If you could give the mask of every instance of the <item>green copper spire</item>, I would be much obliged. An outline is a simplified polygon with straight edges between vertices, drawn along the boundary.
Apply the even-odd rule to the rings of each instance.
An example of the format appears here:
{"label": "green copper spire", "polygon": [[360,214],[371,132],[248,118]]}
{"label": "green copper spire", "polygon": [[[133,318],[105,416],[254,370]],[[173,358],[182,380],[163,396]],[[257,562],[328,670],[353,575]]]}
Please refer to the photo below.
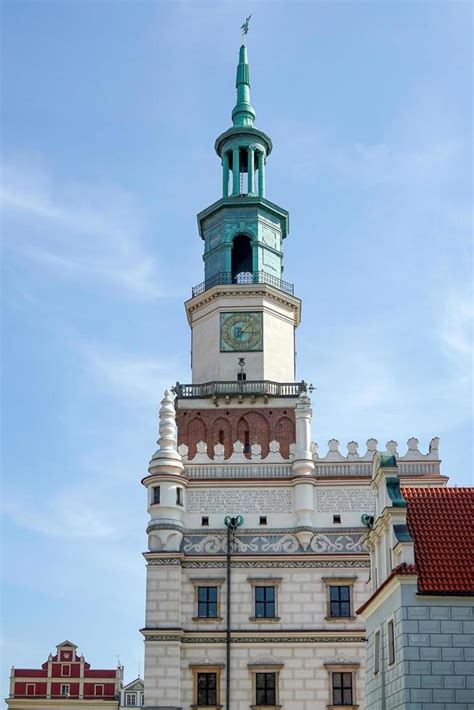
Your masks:
{"label": "green copper spire", "polygon": [[236,81],[237,95],[237,102],[232,112],[233,126],[253,126],[255,118],[255,112],[250,102],[250,76],[246,46],[242,44],[239,54],[239,63],[237,67]]}

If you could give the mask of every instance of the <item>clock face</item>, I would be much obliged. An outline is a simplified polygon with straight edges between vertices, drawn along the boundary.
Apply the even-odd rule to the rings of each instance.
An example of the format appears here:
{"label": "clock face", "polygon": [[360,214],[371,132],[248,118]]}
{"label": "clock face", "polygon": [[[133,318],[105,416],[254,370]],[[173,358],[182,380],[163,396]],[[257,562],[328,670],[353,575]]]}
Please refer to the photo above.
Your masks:
{"label": "clock face", "polygon": [[263,348],[263,324],[261,312],[242,312],[238,313],[221,313],[220,317],[221,333],[221,341],[220,346],[221,352],[234,351],[261,351]]}

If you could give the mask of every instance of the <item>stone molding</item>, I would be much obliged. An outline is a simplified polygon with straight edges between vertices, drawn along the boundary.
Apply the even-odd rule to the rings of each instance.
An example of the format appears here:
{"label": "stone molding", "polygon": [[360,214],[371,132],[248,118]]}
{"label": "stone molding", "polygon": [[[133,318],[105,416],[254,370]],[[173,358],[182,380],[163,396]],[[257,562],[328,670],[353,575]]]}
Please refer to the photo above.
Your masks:
{"label": "stone molding", "polygon": [[[250,560],[246,559],[232,560],[231,565],[232,568],[264,569],[287,568],[321,568],[325,569],[342,568],[357,569],[370,567],[370,559],[365,559],[349,560],[345,559],[339,560],[305,560],[301,559],[297,560],[290,558],[287,560]],[[224,569],[226,566],[226,560],[192,560],[179,558],[159,557],[147,557],[149,566],[172,565],[180,565],[184,568],[191,569]],[[368,558],[368,553],[363,556]]]}
{"label": "stone molding", "polygon": [[[342,554],[360,554],[366,552],[365,542],[366,534],[359,532],[350,534],[341,532],[324,534],[316,530],[309,544],[303,548],[294,531],[274,534],[235,536],[232,545],[232,553],[263,554]],[[183,536],[182,552],[188,555],[215,554],[225,554],[227,549],[227,540],[225,532],[218,534],[192,535],[188,533]]]}
{"label": "stone molding", "polygon": [[[351,440],[347,445],[347,452],[344,456],[339,450],[340,445],[338,439],[330,439],[327,444],[328,450],[324,456],[320,456],[318,443],[311,442],[311,449],[313,461],[320,463],[346,463],[350,461],[371,462],[378,449],[378,441],[373,438],[369,438],[366,443],[366,451],[362,456],[358,452],[359,443]],[[287,461],[292,462],[295,457],[295,444],[290,444],[290,454],[287,459],[283,458],[279,450],[279,443],[275,440],[271,441],[269,454],[265,458],[261,459],[261,446],[252,444],[250,458],[243,453],[243,444],[238,440],[233,443],[233,452],[230,458],[225,459],[226,464],[240,463],[248,465],[250,461],[261,463],[283,463]],[[407,442],[407,452],[401,456],[398,452],[398,443],[390,439],[386,444],[385,449],[396,456],[397,461],[406,462],[439,462],[439,437],[433,437],[430,442],[427,454],[421,453],[418,447],[420,441],[414,437],[410,437]],[[217,444],[213,447],[213,451],[209,453],[207,444],[201,440],[197,445],[197,452],[192,459],[188,459],[188,447],[185,443],[179,445],[178,450],[183,462],[193,464],[210,464],[223,461],[222,445]]]}
{"label": "stone molding", "polygon": [[[283,636],[278,632],[272,632],[270,636],[268,632],[258,631],[255,636],[249,635],[238,635],[243,632],[232,631],[232,644],[285,644],[306,643],[311,644],[366,643],[366,637],[362,635],[341,635],[337,636],[314,634],[311,631],[304,635],[287,632]],[[213,636],[185,635],[181,633],[152,633],[148,630],[142,630],[146,642],[178,642],[182,644],[200,644],[204,645],[213,644],[225,644],[225,633]]]}

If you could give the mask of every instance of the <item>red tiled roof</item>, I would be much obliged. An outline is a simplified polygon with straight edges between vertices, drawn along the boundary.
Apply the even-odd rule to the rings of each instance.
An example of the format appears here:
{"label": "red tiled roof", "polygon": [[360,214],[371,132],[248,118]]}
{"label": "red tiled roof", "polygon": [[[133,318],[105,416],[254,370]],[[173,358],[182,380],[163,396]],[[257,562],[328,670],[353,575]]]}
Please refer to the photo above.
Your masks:
{"label": "red tiled roof", "polygon": [[414,542],[416,570],[418,574],[418,591],[422,593],[431,593],[463,594],[474,593],[473,538],[474,503],[474,488],[432,487],[402,488],[402,493],[407,503],[407,522],[410,534]]}

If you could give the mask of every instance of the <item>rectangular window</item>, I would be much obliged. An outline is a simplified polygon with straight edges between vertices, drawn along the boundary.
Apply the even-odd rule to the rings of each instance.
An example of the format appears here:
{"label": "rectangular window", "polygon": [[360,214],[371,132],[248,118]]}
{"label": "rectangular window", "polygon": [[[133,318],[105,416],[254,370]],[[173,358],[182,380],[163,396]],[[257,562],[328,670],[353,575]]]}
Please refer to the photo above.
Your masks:
{"label": "rectangular window", "polygon": [[330,586],[329,592],[330,594],[330,617],[350,617],[350,586]]}
{"label": "rectangular window", "polygon": [[341,515],[333,515],[333,524],[340,524],[341,522]]}
{"label": "rectangular window", "polygon": [[103,696],[104,692],[104,685],[102,684],[98,684],[94,685],[94,695],[99,696]]}
{"label": "rectangular window", "polygon": [[182,506],[184,505],[183,500],[183,489],[179,487],[176,490],[176,504],[180,506]]}
{"label": "rectangular window", "polygon": [[259,519],[259,524],[262,525],[267,525],[267,516],[260,516]]}
{"label": "rectangular window", "polygon": [[71,674],[71,669],[70,665],[62,665],[61,668],[61,675],[64,676],[70,676]]}
{"label": "rectangular window", "polygon": [[246,373],[242,372],[238,372],[240,373],[237,373],[237,377],[238,381],[246,381]]}
{"label": "rectangular window", "polygon": [[348,672],[334,672],[332,675],[332,688],[333,700],[332,704],[341,706],[348,705],[353,705],[353,700],[352,673]]}
{"label": "rectangular window", "polygon": [[27,684],[26,687],[26,695],[35,695],[35,684]]}
{"label": "rectangular window", "polygon": [[197,673],[197,705],[202,706],[214,706],[218,704],[217,699],[217,677],[216,673]]}
{"label": "rectangular window", "polygon": [[255,618],[275,618],[275,586],[255,586]]}
{"label": "rectangular window", "polygon": [[389,666],[395,662],[395,650],[394,627],[394,623],[392,619],[388,623],[388,660]]}
{"label": "rectangular window", "polygon": [[202,516],[202,520],[201,525],[204,526],[209,526],[209,517],[207,516]]}
{"label": "rectangular window", "polygon": [[156,486],[152,488],[153,494],[153,498],[152,500],[153,504],[160,504],[160,486]]}
{"label": "rectangular window", "polygon": [[198,586],[198,618],[213,618],[217,617],[217,598],[218,588],[213,586],[211,587],[204,587]]}
{"label": "rectangular window", "polygon": [[61,695],[63,695],[64,696],[69,695],[70,689],[70,685],[68,684],[62,684],[61,687]]}
{"label": "rectangular window", "polygon": [[129,693],[131,692],[125,694],[125,705],[128,706],[136,706],[136,694],[134,693]]}
{"label": "rectangular window", "polygon": [[250,434],[248,430],[244,432],[244,453],[249,453],[251,452],[250,439]]}
{"label": "rectangular window", "polygon": [[376,631],[374,639],[374,674],[379,673],[380,667],[380,631]]}
{"label": "rectangular window", "polygon": [[276,705],[276,673],[264,673],[256,673],[255,685],[256,687],[256,706],[272,706]]}

